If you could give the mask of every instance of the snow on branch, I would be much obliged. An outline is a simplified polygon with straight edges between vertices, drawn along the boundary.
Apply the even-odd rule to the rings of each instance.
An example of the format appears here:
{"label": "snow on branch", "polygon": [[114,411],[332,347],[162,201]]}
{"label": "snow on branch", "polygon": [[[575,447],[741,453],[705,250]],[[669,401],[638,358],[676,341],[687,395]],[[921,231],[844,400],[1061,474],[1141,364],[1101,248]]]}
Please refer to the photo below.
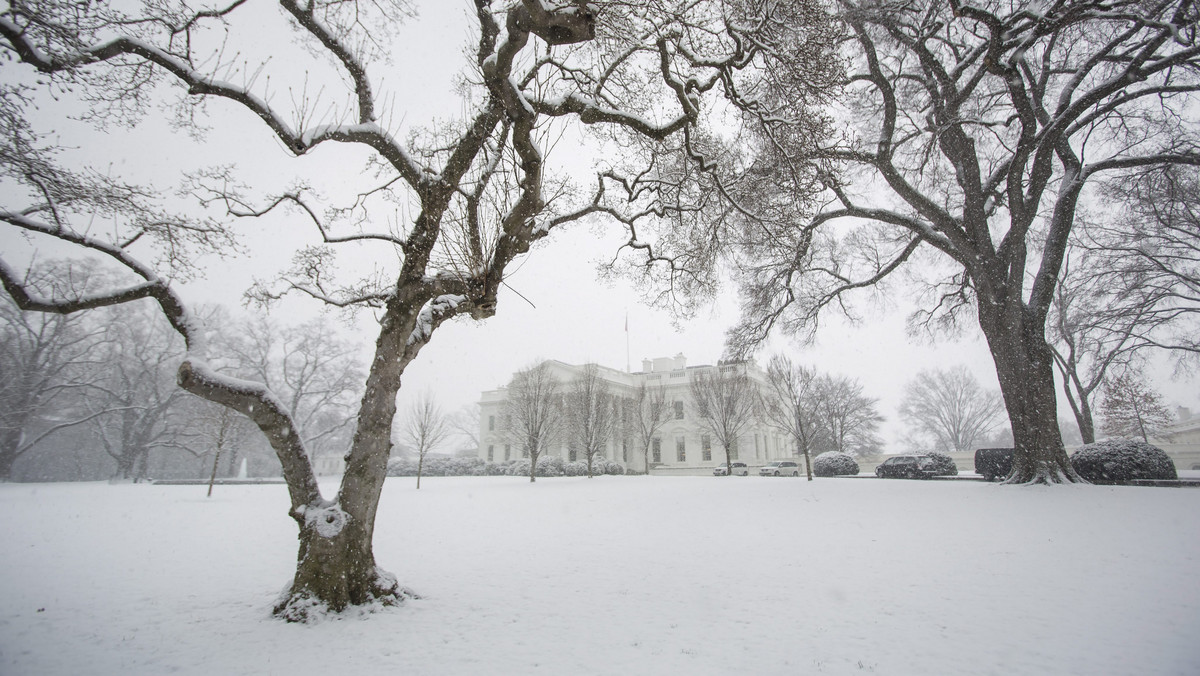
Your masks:
{"label": "snow on branch", "polygon": [[465,296],[453,294],[445,294],[436,297],[424,305],[417,316],[416,325],[407,340],[406,345],[411,346],[428,342],[436,326],[457,313],[458,306],[467,300]]}
{"label": "snow on branch", "polygon": [[[87,65],[133,57],[159,66],[187,87],[189,94],[196,96],[215,96],[238,103],[263,121],[293,154],[302,155],[321,143],[328,140],[364,144],[376,150],[391,163],[410,185],[419,186],[425,178],[425,172],[404,147],[375,123],[373,109],[369,102],[370,90],[360,65],[351,71],[359,100],[360,120],[355,124],[321,126],[311,131],[295,130],[264,100],[246,88],[206,75],[195,68],[187,57],[175,54],[134,36],[121,36],[93,45],[80,47],[73,53],[58,55],[47,53],[34,44],[28,32],[6,17],[0,17],[0,36],[4,37],[21,59],[47,74],[71,71]],[[357,64],[347,51],[335,50],[334,54]],[[311,24],[318,37],[325,34],[317,21]],[[340,42],[334,41],[330,43],[340,47]]]}
{"label": "snow on branch", "polygon": [[32,292],[7,264],[0,258],[0,282],[21,309],[65,314],[125,303],[144,298],[154,299],[173,329],[183,337],[187,352],[178,372],[179,387],[208,400],[229,407],[251,418],[266,435],[282,464],[294,507],[320,501],[320,493],[302,441],[286,408],[263,384],[234,378],[217,372],[208,366],[205,331],[173,288],[150,268],[116,245],[19,214],[0,212],[0,220],[26,231],[39,233],[103,255],[144,280],[139,284],[62,299],[43,298]]}

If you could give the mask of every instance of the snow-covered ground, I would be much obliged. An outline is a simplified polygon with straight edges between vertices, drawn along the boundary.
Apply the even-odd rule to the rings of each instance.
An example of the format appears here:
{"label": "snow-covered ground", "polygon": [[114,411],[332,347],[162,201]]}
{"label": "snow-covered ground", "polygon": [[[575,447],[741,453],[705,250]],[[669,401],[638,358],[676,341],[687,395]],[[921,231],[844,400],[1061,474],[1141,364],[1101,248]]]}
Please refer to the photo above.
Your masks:
{"label": "snow-covered ground", "polygon": [[283,486],[219,486],[210,500],[202,486],[0,484],[0,675],[307,674],[1087,674],[1200,674],[1200,489],[1105,487],[1005,487],[974,482],[627,477],[542,479],[533,485],[519,478],[426,478],[419,493],[410,478],[388,480],[377,525],[376,558],[423,598],[382,613],[298,627],[269,619],[269,607],[290,574],[296,541]]}

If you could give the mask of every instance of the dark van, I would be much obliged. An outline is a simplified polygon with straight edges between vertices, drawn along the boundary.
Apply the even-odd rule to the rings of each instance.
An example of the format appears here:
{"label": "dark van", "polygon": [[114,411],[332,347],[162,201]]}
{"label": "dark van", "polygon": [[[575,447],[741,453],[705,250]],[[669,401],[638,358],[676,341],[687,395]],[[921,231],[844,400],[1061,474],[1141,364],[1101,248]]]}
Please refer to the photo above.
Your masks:
{"label": "dark van", "polygon": [[989,481],[1007,477],[1012,468],[1013,448],[982,448],[975,451],[974,462],[975,472]]}

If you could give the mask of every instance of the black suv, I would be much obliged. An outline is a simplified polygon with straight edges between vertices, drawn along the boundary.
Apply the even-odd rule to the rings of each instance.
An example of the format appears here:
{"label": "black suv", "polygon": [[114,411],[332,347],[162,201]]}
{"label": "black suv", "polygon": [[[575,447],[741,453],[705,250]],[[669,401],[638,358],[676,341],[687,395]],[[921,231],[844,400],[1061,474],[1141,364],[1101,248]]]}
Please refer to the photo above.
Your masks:
{"label": "black suv", "polygon": [[885,478],[897,478],[920,479],[928,478],[938,474],[938,469],[933,458],[925,455],[903,455],[889,458],[875,469],[876,477]]}

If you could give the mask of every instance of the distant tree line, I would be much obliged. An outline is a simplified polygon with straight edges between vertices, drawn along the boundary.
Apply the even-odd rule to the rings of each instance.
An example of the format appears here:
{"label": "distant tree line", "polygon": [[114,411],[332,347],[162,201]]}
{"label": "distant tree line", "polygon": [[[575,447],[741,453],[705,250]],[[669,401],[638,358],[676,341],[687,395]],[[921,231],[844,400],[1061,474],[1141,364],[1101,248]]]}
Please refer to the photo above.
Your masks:
{"label": "distant tree line", "polygon": [[[221,477],[235,475],[245,459],[256,476],[279,476],[280,464],[248,419],[206,401],[188,396],[174,382],[183,352],[181,340],[153,307],[136,304],[119,311],[104,309],[84,314],[53,314],[20,311],[7,296],[0,296],[0,480],[72,480]],[[239,377],[256,378],[271,385],[296,417],[314,456],[345,453],[362,378],[358,354],[326,321],[312,321],[296,326],[281,325],[264,318],[236,319],[223,310],[211,309],[200,313],[212,336],[230,356],[215,368]],[[52,266],[35,284],[82,294],[105,274],[103,270],[63,266]]]}

